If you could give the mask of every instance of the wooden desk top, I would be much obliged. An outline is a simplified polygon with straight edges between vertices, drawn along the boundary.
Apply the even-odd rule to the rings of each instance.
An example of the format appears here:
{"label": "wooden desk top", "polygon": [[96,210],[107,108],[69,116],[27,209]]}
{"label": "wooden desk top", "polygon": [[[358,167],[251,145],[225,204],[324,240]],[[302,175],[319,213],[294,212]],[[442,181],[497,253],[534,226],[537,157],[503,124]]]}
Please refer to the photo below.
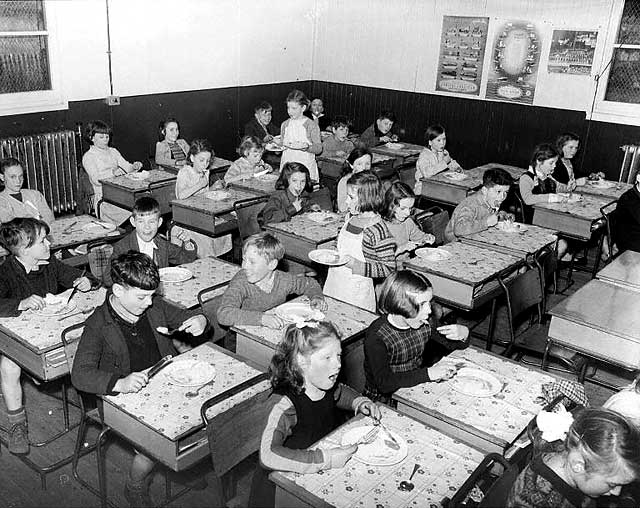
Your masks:
{"label": "wooden desk top", "polygon": [[214,172],[219,171],[219,170],[228,168],[232,163],[232,161],[221,158],[216,156],[212,160],[208,168],[210,171]]}
{"label": "wooden desk top", "polygon": [[532,225],[527,225],[527,230],[522,232],[506,232],[495,227],[489,228],[483,231],[459,238],[462,243],[472,243],[490,249],[494,249],[515,255],[523,255],[534,254],[557,240],[557,234],[550,229]]}
{"label": "wooden desk top", "polygon": [[626,287],[640,292],[640,253],[633,251],[625,251],[604,268],[597,274],[597,278],[601,280]]}
{"label": "wooden desk top", "polygon": [[604,197],[581,194],[583,199],[581,201],[560,203],[543,203],[535,204],[533,208],[539,208],[549,210],[559,214],[569,215],[580,219],[593,220],[603,217],[599,209],[613,200]]}
{"label": "wooden desk top", "polygon": [[[17,317],[0,318],[0,328],[6,336],[18,341],[34,352],[40,354],[62,346],[62,332],[68,327],[86,321],[90,314],[79,313],[80,311],[94,308],[104,302],[106,290],[102,288],[85,293],[78,291],[73,297],[73,301],[76,302],[77,308],[74,312],[70,313],[69,317],[60,321],[61,316],[43,316],[32,310],[24,311]],[[82,330],[78,330],[78,336]]]}
{"label": "wooden desk top", "polygon": [[506,171],[510,174],[514,181],[514,182],[518,180],[522,174],[523,174],[528,170],[519,167],[497,163],[490,162],[472,169],[476,172],[479,173],[481,178],[485,171],[489,169],[502,169]]}
{"label": "wooden desk top", "polygon": [[406,268],[420,272],[437,274],[449,279],[475,286],[495,278],[498,273],[515,266],[522,261],[517,257],[509,254],[500,253],[493,250],[459,242],[453,242],[439,248],[446,250],[453,255],[447,260],[434,262],[415,257],[404,263]]}
{"label": "wooden desk top", "polygon": [[286,222],[267,224],[263,227],[267,231],[278,232],[304,238],[314,243],[320,244],[337,238],[340,230],[344,223],[344,215],[335,214],[337,220],[326,223],[318,223],[313,221],[308,218],[308,214],[301,214],[292,217],[290,221]]}
{"label": "wooden desk top", "polygon": [[115,237],[119,236],[123,233],[117,229],[104,228],[99,225],[101,221],[89,215],[82,215],[80,216],[70,216],[56,219],[50,227],[50,236],[52,239],[51,250],[55,250],[75,246],[95,240],[111,237]]}
{"label": "wooden desk top", "polygon": [[[389,155],[385,155],[380,153],[372,153],[372,166],[376,166],[376,165],[391,161],[395,159],[395,157]],[[333,163],[342,165],[345,161],[347,157],[335,156],[327,156],[322,154],[315,157],[319,161],[325,161]]]}
{"label": "wooden desk top", "polygon": [[434,383],[430,382],[421,384],[411,388],[401,388],[394,394],[393,398],[426,413],[437,414],[474,434],[492,440],[497,439],[506,443],[512,443],[526,427],[532,418],[542,409],[542,405],[537,399],[542,396],[542,385],[558,380],[544,371],[532,369],[513,361],[472,346],[466,349],[454,351],[447,357],[448,361],[465,361],[491,373],[504,384],[501,392],[490,397],[474,397],[457,392],[451,386],[451,382]]}
{"label": "wooden desk top", "polygon": [[231,186],[236,188],[255,192],[264,195],[272,195],[275,191],[275,184],[279,176],[276,172],[270,174],[235,181],[230,183]]}
{"label": "wooden desk top", "polygon": [[147,171],[148,177],[143,180],[134,179],[130,174],[118,176],[102,180],[102,185],[111,185],[115,187],[126,189],[134,192],[147,190],[152,187],[164,184],[165,185],[169,185],[174,184],[177,176],[176,173],[172,173],[161,169],[154,169],[156,170]]}
{"label": "wooden desk top", "polygon": [[395,158],[401,157],[406,158],[413,156],[417,156],[425,147],[421,145],[413,144],[400,141],[399,144],[403,145],[403,147],[399,149],[392,149],[383,144],[370,148],[371,152],[389,156]]}
{"label": "wooden desk top", "polygon": [[198,304],[197,294],[202,290],[213,286],[221,286],[227,284],[242,267],[222,260],[214,257],[206,257],[180,266],[189,270],[193,273],[194,277],[182,283],[177,283],[161,284],[160,293],[164,299],[185,308],[190,309],[196,307]]}
{"label": "wooden desk top", "polygon": [[[261,372],[238,358],[234,355],[213,344],[206,343],[176,357],[174,362],[185,360],[197,360],[207,362],[214,366],[216,373],[213,384],[204,387],[196,397],[188,398],[184,395],[195,388],[175,385],[167,375],[167,369],[162,370],[141,392],[102,397],[104,401],[122,412],[139,421],[167,439],[173,441],[195,428],[200,428],[204,426],[200,413],[200,409],[203,403],[210,398],[261,374]],[[227,410],[234,405],[270,388],[269,381],[262,381],[256,385],[235,395],[212,407],[207,415],[212,417]],[[135,436],[125,436],[130,440],[135,444]]]}
{"label": "wooden desk top", "polygon": [[[408,442],[408,455],[402,462],[389,466],[370,466],[352,458],[343,468],[327,470],[312,474],[273,472],[270,477],[277,486],[297,496],[311,506],[317,507],[360,508],[413,506],[422,507],[439,506],[444,497],[452,497],[483,458],[483,453],[409,417],[401,414],[385,406],[381,406],[384,424]],[[370,419],[358,417],[351,420],[316,444],[320,449],[340,446],[343,434],[355,428],[372,424]],[[422,465],[411,481],[416,487],[410,491],[399,491],[398,486],[401,480],[408,480],[416,463]]]}
{"label": "wooden desk top", "polygon": [[[199,211],[203,211],[215,215],[227,213],[233,210],[234,203],[238,201],[251,198],[255,198],[259,196],[256,192],[238,189],[232,187],[225,190],[230,194],[227,198],[220,200],[215,200],[207,197],[207,193],[205,193],[180,200],[176,199],[171,202],[174,207],[178,206],[184,208]],[[208,191],[212,193],[217,191]]]}
{"label": "wooden desk top", "polygon": [[592,182],[588,181],[585,185],[576,187],[575,192],[607,198],[611,201],[619,199],[622,194],[623,194],[633,186],[631,184],[614,182],[612,181],[605,181],[612,185],[611,187],[607,188],[600,187]]}
{"label": "wooden desk top", "polygon": [[[341,301],[325,296],[328,306],[328,310],[324,312],[326,321],[332,322],[338,331],[343,343],[347,343],[355,336],[365,331],[374,320],[378,318],[376,314]],[[273,348],[282,340],[284,330],[278,330],[262,326],[237,325],[232,328],[242,334],[252,338],[258,342]],[[307,297],[302,296],[292,300],[294,302],[309,302]],[[267,312],[275,313],[278,307],[276,307]]]}

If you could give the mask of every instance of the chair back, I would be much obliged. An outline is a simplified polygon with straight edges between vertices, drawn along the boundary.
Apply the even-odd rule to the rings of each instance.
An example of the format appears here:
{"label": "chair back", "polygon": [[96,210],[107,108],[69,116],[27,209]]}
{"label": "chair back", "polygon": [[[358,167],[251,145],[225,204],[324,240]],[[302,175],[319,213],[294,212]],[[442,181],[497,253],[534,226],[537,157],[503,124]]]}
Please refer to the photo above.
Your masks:
{"label": "chair back", "polygon": [[505,293],[508,314],[512,320],[517,321],[524,312],[530,310],[534,305],[538,307],[538,312],[541,311],[540,307],[543,301],[542,288],[539,271],[536,269],[530,269],[517,275],[511,280],[498,279]]}
{"label": "chair back", "polygon": [[416,172],[415,164],[410,165],[406,165],[398,167],[395,170],[399,181],[406,184],[413,190],[415,186],[415,170]]}
{"label": "chair back", "polygon": [[61,331],[61,335],[68,366],[69,366],[69,372],[71,372],[79,343],[80,337],[84,328],[84,323],[77,323]]}
{"label": "chair back", "polygon": [[99,240],[94,242],[90,242],[87,247],[87,258],[92,275],[99,281],[104,284],[111,282],[109,275],[110,265],[110,260],[114,250],[113,246],[104,240]]}
{"label": "chair back", "polygon": [[242,242],[248,237],[261,231],[260,225],[258,221],[258,215],[262,210],[268,200],[267,195],[254,198],[250,198],[238,201],[233,204],[236,215],[236,219],[238,224],[239,235]]}
{"label": "chair back", "polygon": [[331,190],[327,187],[321,187],[321,188],[311,193],[309,200],[310,203],[317,204],[322,210],[329,211],[333,211],[333,203],[331,194]]}
{"label": "chair back", "polygon": [[209,339],[215,343],[225,338],[228,332],[228,328],[223,328],[219,323],[217,319],[217,311],[220,305],[222,298],[222,294],[216,295],[216,294],[224,284],[220,284],[202,290],[198,293],[197,297],[202,313],[208,318],[212,332]]}
{"label": "chair back", "polygon": [[77,197],[76,215],[82,215],[86,214],[95,215],[94,204],[94,190],[87,173],[83,166],[80,165],[78,170]]}
{"label": "chair back", "polygon": [[445,233],[446,227],[449,221],[449,212],[437,206],[435,206],[428,209],[418,211],[413,215],[413,219],[420,228],[423,231],[434,235],[435,239],[434,245],[440,245],[445,243]]}
{"label": "chair back", "polygon": [[616,213],[617,200],[609,203],[600,208],[600,211],[604,221],[605,225],[606,238],[608,249],[610,256],[613,252],[613,246],[616,242],[616,237],[618,233],[616,229],[615,219]]}

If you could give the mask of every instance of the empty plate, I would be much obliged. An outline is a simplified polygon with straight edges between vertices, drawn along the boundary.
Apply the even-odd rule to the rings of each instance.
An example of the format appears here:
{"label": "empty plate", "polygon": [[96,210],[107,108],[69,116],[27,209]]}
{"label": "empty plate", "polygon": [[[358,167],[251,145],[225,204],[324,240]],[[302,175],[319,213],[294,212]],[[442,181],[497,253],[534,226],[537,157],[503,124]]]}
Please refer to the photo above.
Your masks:
{"label": "empty plate", "polygon": [[589,181],[589,184],[595,187],[605,189],[611,188],[617,185],[613,182],[605,180],[596,180],[594,181]]}
{"label": "empty plate", "polygon": [[500,392],[503,387],[502,383],[492,374],[484,370],[470,367],[462,367],[451,380],[452,388],[462,394],[477,397],[490,397]]}
{"label": "empty plate", "polygon": [[[381,427],[374,441],[368,444],[363,444],[359,445],[357,450],[353,457],[364,464],[375,466],[383,466],[396,464],[404,460],[408,453],[408,448],[407,441],[401,436],[392,430],[388,431],[396,440],[397,444],[392,441],[387,433]],[[356,443],[362,437],[375,427],[371,425],[352,428],[342,436],[341,445],[346,446]]]}
{"label": "empty plate", "polygon": [[214,190],[206,193],[205,196],[206,197],[213,200],[220,201],[227,199],[231,197],[231,193],[227,191],[223,190]]}
{"label": "empty plate", "polygon": [[525,225],[520,223],[508,221],[501,221],[496,224],[496,228],[504,232],[511,233],[518,233],[522,232],[527,231],[528,227]]}
{"label": "empty plate", "polygon": [[317,321],[324,319],[325,315],[320,311],[316,309],[312,309],[308,303],[296,302],[289,302],[281,305],[275,309],[276,315],[289,323],[295,323],[312,320]]}
{"label": "empty plate", "polygon": [[193,277],[193,273],[189,270],[185,268],[179,267],[166,267],[159,270],[161,282],[168,283],[177,283],[186,281]]}
{"label": "empty plate", "polygon": [[451,253],[445,249],[437,248],[429,248],[425,247],[416,250],[415,252],[418,257],[425,260],[437,262],[446,260],[451,257]]}
{"label": "empty plate", "polygon": [[163,371],[168,379],[175,385],[188,387],[199,386],[209,382],[215,377],[216,373],[215,368],[207,362],[195,360],[176,360],[166,367]]}
{"label": "empty plate", "polygon": [[46,294],[48,295],[44,298],[46,305],[43,309],[33,311],[37,314],[43,316],[58,316],[70,313],[76,309],[77,305],[73,300],[67,303],[68,298],[73,289],[70,289],[58,295]]}
{"label": "empty plate", "polygon": [[463,173],[452,171],[448,172],[443,173],[443,176],[452,180],[454,180],[458,181],[463,180],[467,178],[467,176]]}
{"label": "empty plate", "polygon": [[343,265],[347,262],[346,258],[340,255],[338,251],[327,249],[317,249],[309,252],[308,255],[311,260],[318,263],[330,266],[338,266]]}
{"label": "empty plate", "polygon": [[115,230],[116,226],[112,223],[101,221],[93,221],[85,225],[81,228],[86,232],[95,233],[110,232]]}
{"label": "empty plate", "polygon": [[322,224],[330,223],[335,221],[339,219],[338,215],[330,212],[324,211],[317,212],[311,212],[306,215],[308,219],[314,222]]}
{"label": "empty plate", "polygon": [[144,180],[148,178],[149,176],[149,171],[140,171],[138,172],[132,173],[128,173],[126,176],[133,180]]}

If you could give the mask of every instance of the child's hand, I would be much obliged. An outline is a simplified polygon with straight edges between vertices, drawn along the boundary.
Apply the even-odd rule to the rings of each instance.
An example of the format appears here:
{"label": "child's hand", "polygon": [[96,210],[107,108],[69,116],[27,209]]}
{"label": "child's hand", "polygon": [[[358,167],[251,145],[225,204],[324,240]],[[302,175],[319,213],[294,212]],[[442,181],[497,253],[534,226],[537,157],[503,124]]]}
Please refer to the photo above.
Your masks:
{"label": "child's hand", "polygon": [[179,326],[178,330],[187,332],[194,336],[198,336],[202,334],[205,329],[207,324],[207,320],[205,316],[201,314],[198,314],[187,319]]}
{"label": "child's hand", "polygon": [[412,241],[409,241],[403,245],[399,246],[396,251],[396,255],[400,254],[404,252],[411,252],[417,248],[418,244],[417,243]]}
{"label": "child's hand", "polygon": [[586,177],[583,177],[576,179],[576,182],[577,186],[582,186],[586,185],[587,179]]}
{"label": "child's hand", "polygon": [[325,450],[323,452],[325,455],[325,462],[329,462],[332,468],[342,468],[357,451],[357,445],[349,445],[351,446],[338,447]]}
{"label": "child's hand", "polygon": [[423,242],[425,244],[434,244],[436,240],[435,236],[432,234],[426,234],[426,235]]}
{"label": "child's hand", "polygon": [[455,162],[450,156],[449,154],[445,152],[443,156],[443,161],[447,163],[448,164],[452,164],[450,163]]}
{"label": "child's hand", "polygon": [[344,257],[347,261],[344,266],[345,266],[350,269],[353,270],[356,260],[351,255],[347,254],[345,254]]}
{"label": "child's hand", "polygon": [[392,137],[388,135],[385,135],[379,138],[381,142],[385,143],[390,142],[392,141]]}
{"label": "child's hand", "polygon": [[292,204],[297,212],[299,212],[302,208],[302,202],[300,198],[298,197]]}
{"label": "child's hand", "polygon": [[46,305],[45,299],[40,296],[34,294],[24,299],[20,302],[18,306],[18,310],[39,310],[43,309]]}
{"label": "child's hand", "polygon": [[437,331],[441,334],[445,336],[448,340],[457,341],[465,341],[469,335],[469,330],[466,326],[462,325],[453,324],[451,325],[446,325],[437,327]]}
{"label": "child's hand", "polygon": [[496,225],[498,222],[498,215],[496,214],[490,214],[486,219],[486,223],[487,227],[491,227]]}
{"label": "child's hand", "polygon": [[310,210],[314,212],[320,212],[322,210],[320,206],[317,204],[313,204],[310,206]]}
{"label": "child's hand", "polygon": [[224,187],[224,181],[222,180],[218,180],[210,187],[215,190],[223,189]]}
{"label": "child's hand", "polygon": [[267,143],[271,142],[274,138],[272,135],[268,134],[263,138],[263,140],[266,144]]}
{"label": "child's hand", "polygon": [[374,402],[370,400],[366,400],[359,405],[356,412],[370,417],[376,421],[379,421],[381,418],[381,413],[379,408]]}
{"label": "child's hand", "polygon": [[141,162],[137,161],[132,164],[134,171],[139,171],[141,168],[142,170],[143,165]]}
{"label": "child's hand", "polygon": [[576,189],[577,184],[575,180],[571,180],[573,181],[569,181],[569,184],[568,182],[567,187],[570,192]]}
{"label": "child's hand", "polygon": [[324,312],[328,309],[328,305],[324,297],[320,296],[314,296],[310,298],[310,306],[312,309],[316,309]]}
{"label": "child's hand", "polygon": [[514,222],[515,220],[515,215],[511,213],[507,212],[503,210],[500,210],[497,215],[499,221],[505,221]]}
{"label": "child's hand", "polygon": [[450,379],[455,375],[457,371],[454,365],[435,365],[426,369],[430,380],[433,381],[442,381]]}
{"label": "child's hand", "polygon": [[283,319],[278,316],[274,314],[270,314],[264,313],[261,319],[263,326],[274,329],[280,329],[284,327],[285,323]]}
{"label": "child's hand", "polygon": [[397,140],[399,139],[397,135],[393,134],[389,136],[390,141],[395,142],[399,141]]}
{"label": "child's hand", "polygon": [[148,384],[148,378],[146,373],[140,372],[133,372],[127,376],[118,380],[115,384],[113,390],[120,393],[134,393],[138,392]]}
{"label": "child's hand", "polygon": [[86,292],[90,290],[91,288],[91,281],[87,278],[89,277],[84,276],[84,277],[79,278],[74,281],[73,284],[74,287],[77,287],[78,290],[82,292]]}

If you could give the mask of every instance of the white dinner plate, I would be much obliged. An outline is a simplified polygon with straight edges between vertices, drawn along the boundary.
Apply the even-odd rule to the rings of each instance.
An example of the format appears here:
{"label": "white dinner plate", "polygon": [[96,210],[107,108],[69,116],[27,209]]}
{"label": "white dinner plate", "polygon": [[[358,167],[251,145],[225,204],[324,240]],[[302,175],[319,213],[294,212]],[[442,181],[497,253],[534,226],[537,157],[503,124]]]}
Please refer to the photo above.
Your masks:
{"label": "white dinner plate", "polygon": [[206,362],[197,360],[176,360],[166,367],[163,371],[167,378],[175,385],[189,387],[199,386],[209,382],[215,377],[216,373],[215,368],[210,364]]}
{"label": "white dinner plate", "polygon": [[144,180],[148,178],[149,178],[149,171],[141,171],[133,173],[129,173],[125,176],[133,180]]}
{"label": "white dinner plate", "polygon": [[279,179],[279,174],[277,173],[267,173],[254,177],[260,180],[270,182],[274,182]]}
{"label": "white dinner plate", "polygon": [[452,171],[450,171],[448,172],[443,173],[443,176],[452,180],[459,181],[466,179],[468,177],[463,173]]}
{"label": "white dinner plate", "polygon": [[192,278],[193,274],[190,270],[180,267],[168,267],[159,269],[160,277],[161,282],[166,283],[178,283],[183,282]]}
{"label": "white dinner plate", "polygon": [[44,316],[60,316],[71,313],[77,308],[77,304],[72,300],[67,305],[66,299],[62,300],[63,301],[58,300],[54,303],[48,303],[43,309],[34,311],[37,315]]}
{"label": "white dinner plate", "polygon": [[[388,431],[396,440],[397,444],[392,441],[386,431],[380,428],[378,433],[375,439],[372,443],[359,445],[357,450],[353,457],[357,460],[365,464],[375,466],[384,466],[396,464],[405,459],[408,453],[408,448],[407,441],[401,436],[392,430]],[[375,427],[371,425],[355,427],[346,432],[342,437],[342,445],[347,446],[355,443],[364,435]]]}
{"label": "white dinner plate", "polygon": [[317,249],[309,252],[308,257],[313,261],[320,264],[331,266],[339,266],[344,265],[347,261],[345,257],[340,255],[337,251],[329,249]]}
{"label": "white dinner plate", "polygon": [[325,211],[321,211],[317,212],[313,212],[306,214],[307,218],[312,221],[321,224],[325,224],[333,222],[338,220],[339,216],[337,214]]}
{"label": "white dinner plate", "polygon": [[270,142],[265,145],[265,150],[273,152],[280,152],[284,150],[284,147],[274,142]]}
{"label": "white dinner plate", "polygon": [[400,143],[389,142],[384,145],[389,149],[394,150],[399,150],[403,148],[404,148],[404,144]]}
{"label": "white dinner plate", "polygon": [[296,302],[289,302],[281,305],[275,309],[276,315],[289,323],[295,323],[312,320],[317,321],[324,319],[325,315],[320,311],[316,309],[312,309],[308,303]]}
{"label": "white dinner plate", "polygon": [[568,198],[568,202],[573,203],[578,202],[583,200],[583,196],[579,194],[571,193],[558,193],[558,195],[564,198]]}
{"label": "white dinner plate", "polygon": [[101,221],[93,221],[85,225],[81,228],[86,232],[95,233],[110,232],[116,230],[116,226],[112,223]]}
{"label": "white dinner plate", "polygon": [[231,193],[229,191],[221,190],[214,190],[206,193],[205,196],[206,197],[213,200],[220,201],[227,199],[231,197]]}
{"label": "white dinner plate", "polygon": [[425,247],[416,250],[415,253],[419,258],[429,261],[437,262],[446,260],[451,257],[451,253],[445,249],[437,248],[431,248]]}
{"label": "white dinner plate", "polygon": [[484,370],[470,367],[463,367],[457,371],[456,375],[450,381],[453,389],[465,395],[476,397],[489,397],[499,393],[503,387],[502,383],[492,374]]}
{"label": "white dinner plate", "polygon": [[606,189],[614,187],[616,184],[613,182],[605,180],[601,180],[589,181],[588,183],[593,186],[597,188]]}
{"label": "white dinner plate", "polygon": [[496,228],[504,232],[511,233],[517,233],[524,232],[528,230],[527,226],[521,223],[514,222],[508,221],[501,221],[496,224]]}

